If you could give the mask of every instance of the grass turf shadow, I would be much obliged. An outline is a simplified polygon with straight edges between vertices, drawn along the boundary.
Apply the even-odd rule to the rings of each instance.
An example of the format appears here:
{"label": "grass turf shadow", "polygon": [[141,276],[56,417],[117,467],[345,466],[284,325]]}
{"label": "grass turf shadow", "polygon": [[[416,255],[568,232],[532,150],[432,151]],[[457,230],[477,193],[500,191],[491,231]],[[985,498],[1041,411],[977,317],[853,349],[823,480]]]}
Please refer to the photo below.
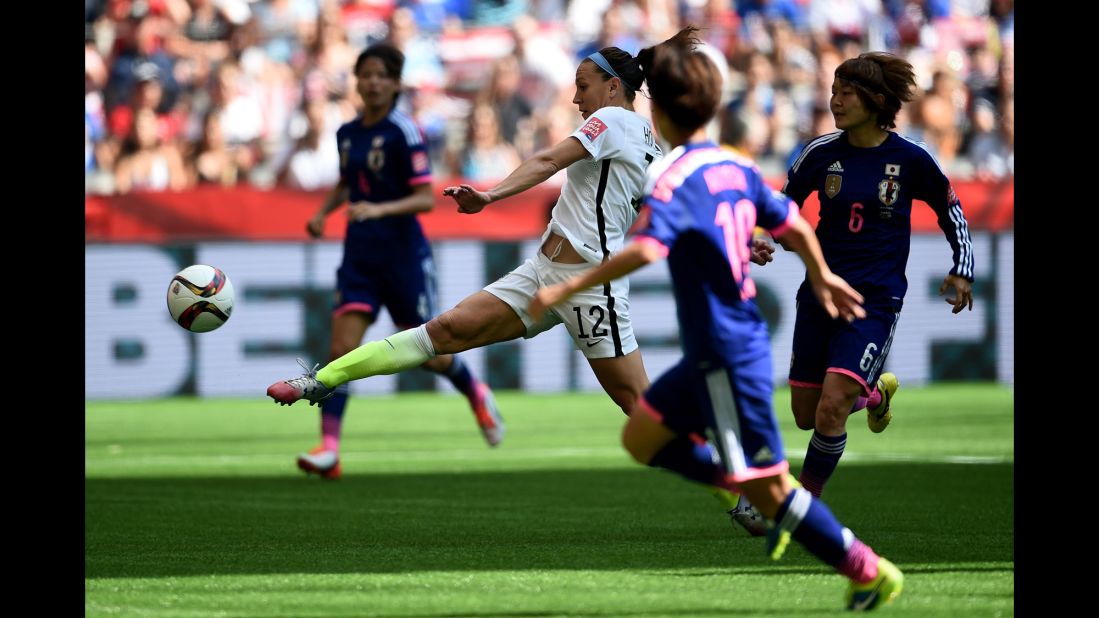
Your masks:
{"label": "grass turf shadow", "polygon": [[[152,577],[221,574],[410,572],[460,570],[690,569],[747,566],[778,574],[821,564],[801,548],[792,546],[781,563],[770,563],[763,555],[762,541],[733,528],[712,497],[671,474],[639,468],[635,470],[535,471],[449,474],[349,475],[337,483],[290,477],[85,479],[85,577]],[[905,463],[840,467],[823,496],[836,515],[862,539],[895,562],[946,563],[1013,560],[1013,464],[968,465]]]}

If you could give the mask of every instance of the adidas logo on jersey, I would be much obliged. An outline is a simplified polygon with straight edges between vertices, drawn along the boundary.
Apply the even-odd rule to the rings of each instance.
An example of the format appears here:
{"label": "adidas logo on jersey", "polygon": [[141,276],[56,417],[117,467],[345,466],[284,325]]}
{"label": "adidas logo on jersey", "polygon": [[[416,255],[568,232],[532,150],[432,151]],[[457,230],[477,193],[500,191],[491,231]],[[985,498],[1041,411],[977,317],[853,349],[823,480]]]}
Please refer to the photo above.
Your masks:
{"label": "adidas logo on jersey", "polygon": [[840,162],[836,161],[826,170],[829,172],[842,172],[844,171]]}

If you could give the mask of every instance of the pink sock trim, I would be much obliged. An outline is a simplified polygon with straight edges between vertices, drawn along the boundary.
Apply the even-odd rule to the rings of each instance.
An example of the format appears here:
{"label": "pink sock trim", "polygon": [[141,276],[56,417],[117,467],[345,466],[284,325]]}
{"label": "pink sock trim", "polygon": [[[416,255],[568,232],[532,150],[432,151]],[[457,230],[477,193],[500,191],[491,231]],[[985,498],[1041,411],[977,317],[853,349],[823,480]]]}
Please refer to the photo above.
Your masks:
{"label": "pink sock trim", "polygon": [[882,394],[876,387],[873,392],[865,399],[867,399],[865,407],[876,407],[881,404],[882,398]]}
{"label": "pink sock trim", "polygon": [[858,396],[852,408],[852,411],[858,411],[868,407],[869,398],[864,396]]}
{"label": "pink sock trim", "polygon": [[321,419],[322,444],[326,450],[338,451],[339,447],[340,434],[342,423],[342,419],[338,417],[322,414]]}
{"label": "pink sock trim", "polygon": [[803,488],[811,493],[814,497],[820,499],[823,487],[823,483],[819,478],[807,477],[804,470],[799,475],[798,481],[802,484]]}
{"label": "pink sock trim", "polygon": [[869,547],[856,538],[852,543],[845,556],[836,567],[837,571],[858,583],[863,584],[868,582],[877,577],[879,556]]}

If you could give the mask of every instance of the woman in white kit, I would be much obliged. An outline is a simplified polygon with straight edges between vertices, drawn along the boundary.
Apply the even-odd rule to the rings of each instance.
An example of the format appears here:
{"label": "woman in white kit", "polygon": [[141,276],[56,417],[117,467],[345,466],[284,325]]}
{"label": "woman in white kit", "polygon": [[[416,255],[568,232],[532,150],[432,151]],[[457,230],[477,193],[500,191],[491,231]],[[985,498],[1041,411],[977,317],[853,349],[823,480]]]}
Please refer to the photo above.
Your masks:
{"label": "woman in white kit", "polygon": [[303,398],[314,404],[327,399],[334,388],[347,381],[414,368],[433,357],[538,334],[563,322],[607,393],[627,414],[649,384],[629,318],[628,282],[625,278],[584,291],[536,323],[525,310],[537,289],[563,280],[608,258],[623,246],[625,234],[636,217],[647,166],[663,157],[650,122],[633,111],[633,102],[644,77],[635,57],[616,47],[607,47],[585,58],[576,69],[574,102],[586,122],[565,140],[532,156],[491,189],[480,192],[468,185],[445,188],[443,194],[454,198],[460,212],[474,214],[496,201],[521,193],[566,168],[567,177],[537,255],[496,281],[425,324],[364,345],[335,360],[320,370],[273,384],[267,391],[278,403],[291,404]]}
{"label": "woman in white kit", "polygon": [[628,282],[625,278],[586,290],[537,323],[526,312],[527,305],[539,287],[567,279],[578,272],[598,264],[622,247],[625,234],[635,219],[648,165],[663,156],[649,121],[633,112],[633,102],[644,78],[635,58],[616,47],[607,47],[583,60],[576,71],[574,102],[586,122],[565,140],[530,157],[497,185],[482,193],[465,184],[443,190],[458,203],[460,212],[475,214],[491,203],[519,193],[541,183],[564,167],[567,175],[538,254],[502,278],[470,296],[426,326],[437,354],[453,348],[466,349],[524,336],[530,338],[563,322],[578,349],[584,354],[605,391],[626,412],[649,384],[629,317]]}

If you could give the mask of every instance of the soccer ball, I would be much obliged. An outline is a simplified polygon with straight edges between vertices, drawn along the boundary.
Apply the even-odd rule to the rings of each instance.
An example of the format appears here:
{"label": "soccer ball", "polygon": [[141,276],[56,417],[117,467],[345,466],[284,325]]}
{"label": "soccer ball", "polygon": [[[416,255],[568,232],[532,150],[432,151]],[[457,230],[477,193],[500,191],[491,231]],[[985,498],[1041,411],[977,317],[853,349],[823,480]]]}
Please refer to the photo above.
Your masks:
{"label": "soccer ball", "polygon": [[167,297],[168,308],[173,320],[182,327],[190,331],[199,333],[212,331],[223,325],[230,318],[234,304],[234,289],[228,277],[218,268],[201,264],[187,267],[174,276],[168,288]]}

